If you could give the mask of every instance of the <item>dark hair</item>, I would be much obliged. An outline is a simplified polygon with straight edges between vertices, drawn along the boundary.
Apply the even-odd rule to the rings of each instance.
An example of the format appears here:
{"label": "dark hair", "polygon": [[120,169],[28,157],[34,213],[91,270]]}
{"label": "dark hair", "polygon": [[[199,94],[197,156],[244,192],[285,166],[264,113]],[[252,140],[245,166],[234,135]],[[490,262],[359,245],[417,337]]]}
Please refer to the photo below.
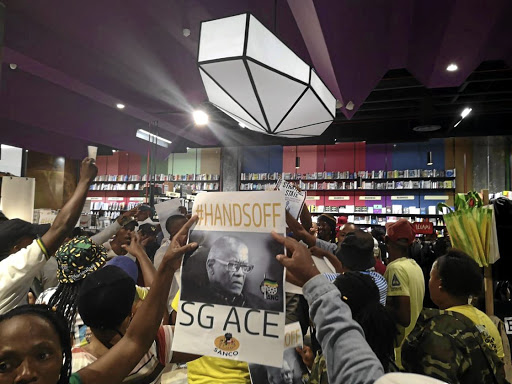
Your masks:
{"label": "dark hair", "polygon": [[76,317],[78,293],[83,279],[76,282],[68,284],[69,283],[59,283],[55,292],[50,298],[48,302],[48,307],[56,307],[58,313],[61,314],[66,321],[70,330],[70,334],[73,335],[73,331]]}
{"label": "dark hair", "polygon": [[396,325],[390,314],[386,310],[379,300],[380,297],[378,288],[372,277],[366,274],[358,272],[347,272],[338,276],[334,283],[341,293],[343,299],[350,308],[352,313],[352,317],[362,328],[364,332],[365,338],[371,348],[381,362],[385,370],[389,367],[394,351],[394,344],[397,331]]}
{"label": "dark hair", "polygon": [[383,242],[386,233],[384,228],[381,226],[374,226],[371,231],[371,235],[379,242]]}
{"label": "dark hair", "polygon": [[166,230],[170,233],[171,233],[170,229],[174,224],[180,220],[186,220],[188,219],[184,216],[180,214],[178,215],[173,215],[168,218],[167,218],[165,226]]}
{"label": "dark hair", "polygon": [[324,214],[325,215],[320,215],[317,220],[317,222],[320,221],[322,221],[328,224],[331,230],[331,236],[330,241],[334,243],[336,242],[336,221],[331,219],[330,217]]}
{"label": "dark hair", "polygon": [[337,257],[343,265],[343,266],[352,271],[364,271],[375,266],[375,260],[373,256],[374,241],[372,236],[368,233],[361,230],[362,229],[357,229],[353,232],[348,233],[343,241],[339,244],[339,248],[336,253]]}
{"label": "dark hair", "polygon": [[71,347],[71,340],[69,336],[70,332],[66,322],[62,315],[52,310],[49,306],[43,305],[24,305],[15,308],[3,315],[0,315],[0,323],[15,317],[25,315],[32,315],[37,316],[47,321],[54,329],[58,335],[63,355],[63,363],[61,368],[59,381],[56,384],[69,384],[69,378],[71,374],[71,362],[72,358]]}
{"label": "dark hair", "polygon": [[462,251],[457,249],[450,249],[447,254],[438,258],[435,265],[442,283],[443,289],[451,295],[458,297],[466,297],[472,295],[478,295],[482,290],[483,277],[479,265],[472,258]]}

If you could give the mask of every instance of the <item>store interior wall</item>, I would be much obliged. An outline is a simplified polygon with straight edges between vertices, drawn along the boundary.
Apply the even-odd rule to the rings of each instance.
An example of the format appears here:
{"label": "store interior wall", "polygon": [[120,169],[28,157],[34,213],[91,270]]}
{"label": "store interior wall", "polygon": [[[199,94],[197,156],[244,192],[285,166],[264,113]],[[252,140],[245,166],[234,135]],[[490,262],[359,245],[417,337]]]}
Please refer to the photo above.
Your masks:
{"label": "store interior wall", "polygon": [[35,178],[35,196],[34,209],[43,208],[60,209],[71,196],[76,187],[78,172],[78,162],[74,160],[68,160],[63,157],[50,155],[38,152],[29,151],[27,155],[27,162],[26,177]]}
{"label": "store interior wall", "polygon": [[[342,143],[334,145],[288,146],[264,146],[190,149],[185,153],[171,154],[168,159],[156,162],[157,174],[222,174],[222,191],[238,191],[241,173],[304,173],[342,171],[409,169],[457,169],[456,192],[488,188],[491,193],[511,189],[510,161],[512,141],[509,137],[473,137],[461,138],[436,139],[417,143],[376,144],[356,143]],[[60,209],[77,185],[79,162],[28,150],[26,176],[36,178],[36,199],[35,208],[45,208]],[[147,170],[147,157],[134,153],[119,151],[109,156],[97,156],[98,175],[145,175]],[[0,161],[0,171],[21,175],[23,149],[2,145],[2,157]],[[325,203],[329,196],[340,195],[338,191],[321,192],[309,191],[310,196],[321,195],[323,200],[316,204]],[[432,151],[434,164],[430,168],[426,164],[427,151]],[[421,205],[422,196],[409,203]],[[300,157],[300,169],[295,168],[296,156]],[[453,206],[453,194],[450,194],[447,203]]]}

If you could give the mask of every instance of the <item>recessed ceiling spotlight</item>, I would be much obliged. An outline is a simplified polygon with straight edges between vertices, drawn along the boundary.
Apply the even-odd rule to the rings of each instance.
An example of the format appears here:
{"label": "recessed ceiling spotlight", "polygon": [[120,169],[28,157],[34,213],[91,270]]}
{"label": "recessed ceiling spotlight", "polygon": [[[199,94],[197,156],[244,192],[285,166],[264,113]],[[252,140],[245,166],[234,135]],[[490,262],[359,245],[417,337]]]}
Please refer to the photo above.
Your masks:
{"label": "recessed ceiling spotlight", "polygon": [[13,63],[12,63],[10,64],[9,65],[10,69],[15,70],[17,69],[17,64]]}
{"label": "recessed ceiling spotlight", "polygon": [[186,28],[184,28],[183,31],[183,36],[185,37],[189,37],[191,33],[190,29]]}
{"label": "recessed ceiling spotlight", "polygon": [[203,126],[207,124],[208,124],[209,118],[207,114],[204,111],[200,110],[195,110],[193,113],[193,115],[194,121],[197,126]]}
{"label": "recessed ceiling spotlight", "polygon": [[343,107],[343,103],[339,100],[336,100],[336,109],[339,109]]}
{"label": "recessed ceiling spotlight", "polygon": [[238,125],[242,128],[246,128],[246,126],[242,123],[239,122]]}
{"label": "recessed ceiling spotlight", "polygon": [[472,110],[472,108],[468,108],[468,107],[466,108],[462,111],[460,116],[463,118],[467,117],[471,112]]}
{"label": "recessed ceiling spotlight", "polygon": [[125,107],[125,105],[121,103],[117,103],[116,106],[118,109],[124,109]]}
{"label": "recessed ceiling spotlight", "polygon": [[446,70],[450,72],[453,72],[458,70],[458,66],[456,64],[452,63],[451,63],[447,66]]}
{"label": "recessed ceiling spotlight", "polygon": [[346,106],[346,109],[349,110],[353,110],[354,108],[354,103],[351,101],[349,101]]}

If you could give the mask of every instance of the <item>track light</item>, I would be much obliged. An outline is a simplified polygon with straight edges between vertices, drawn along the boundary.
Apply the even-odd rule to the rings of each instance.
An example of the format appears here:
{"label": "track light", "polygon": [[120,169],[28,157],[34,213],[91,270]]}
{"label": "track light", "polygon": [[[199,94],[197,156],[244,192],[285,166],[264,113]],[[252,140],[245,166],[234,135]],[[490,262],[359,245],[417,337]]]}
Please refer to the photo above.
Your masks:
{"label": "track light", "polygon": [[433,162],[432,153],[433,152],[429,151],[427,153],[427,165],[429,166],[433,165]]}
{"label": "track light", "polygon": [[150,142],[166,148],[171,144],[172,144],[172,141],[166,139],[151,133],[142,129],[138,129],[136,135],[136,137]]}

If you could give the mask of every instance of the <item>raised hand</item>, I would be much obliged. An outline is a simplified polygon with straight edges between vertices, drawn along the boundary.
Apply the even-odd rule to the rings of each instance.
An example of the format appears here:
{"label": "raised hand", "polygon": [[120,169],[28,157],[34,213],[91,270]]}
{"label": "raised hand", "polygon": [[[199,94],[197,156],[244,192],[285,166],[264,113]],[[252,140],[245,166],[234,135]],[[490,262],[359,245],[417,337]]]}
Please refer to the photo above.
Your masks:
{"label": "raised hand", "polygon": [[184,254],[193,250],[199,245],[195,242],[187,244],[188,235],[189,231],[198,220],[198,216],[194,214],[173,238],[163,258],[162,263],[166,263],[174,269],[177,270],[181,267],[181,261]]}
{"label": "raised hand", "polygon": [[130,210],[125,212],[122,214],[117,218],[117,222],[122,226],[126,225],[127,224],[131,221],[132,221],[135,215],[137,214],[138,210],[138,205]]}
{"label": "raised hand", "polygon": [[312,350],[310,347],[305,345],[306,346],[300,347],[296,347],[297,354],[298,352],[302,359],[302,360],[309,370],[311,370],[314,363],[314,358],[315,358]]}
{"label": "raised hand", "polygon": [[308,281],[320,273],[313,261],[310,251],[305,247],[297,242],[296,240],[289,237],[284,237],[272,231],[272,236],[275,240],[284,245],[287,249],[289,256],[281,254],[277,255],[276,257],[283,266],[287,268],[287,280],[292,283],[301,287]]}
{"label": "raised hand", "polygon": [[313,246],[316,244],[316,240],[315,236],[309,233],[293,216],[286,212],[286,221],[288,226],[293,233],[294,239],[301,240],[309,246]]}
{"label": "raised hand", "polygon": [[82,161],[81,165],[80,174],[80,182],[85,182],[83,183],[89,184],[93,182],[95,177],[96,177],[98,170],[97,166],[95,164],[95,160],[91,158],[86,158]]}
{"label": "raised hand", "polygon": [[145,252],[144,248],[142,244],[140,236],[137,231],[131,231],[130,236],[131,240],[129,244],[124,244],[120,246],[127,251],[127,252],[136,257],[140,254]]}

